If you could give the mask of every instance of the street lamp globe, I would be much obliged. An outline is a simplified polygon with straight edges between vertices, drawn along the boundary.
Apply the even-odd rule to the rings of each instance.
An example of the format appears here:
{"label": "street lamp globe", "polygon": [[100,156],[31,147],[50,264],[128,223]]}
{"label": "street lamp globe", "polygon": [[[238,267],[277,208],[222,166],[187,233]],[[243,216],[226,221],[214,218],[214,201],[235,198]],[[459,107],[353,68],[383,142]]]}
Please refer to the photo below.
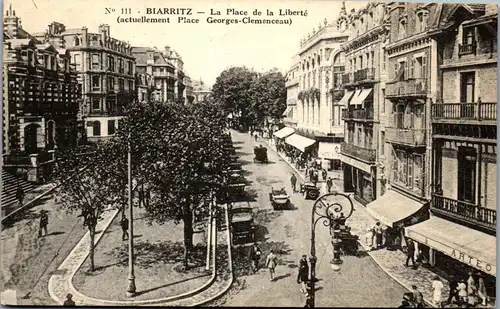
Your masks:
{"label": "street lamp globe", "polygon": [[336,272],[340,271],[341,269],[341,264],[331,263],[330,265],[332,270]]}

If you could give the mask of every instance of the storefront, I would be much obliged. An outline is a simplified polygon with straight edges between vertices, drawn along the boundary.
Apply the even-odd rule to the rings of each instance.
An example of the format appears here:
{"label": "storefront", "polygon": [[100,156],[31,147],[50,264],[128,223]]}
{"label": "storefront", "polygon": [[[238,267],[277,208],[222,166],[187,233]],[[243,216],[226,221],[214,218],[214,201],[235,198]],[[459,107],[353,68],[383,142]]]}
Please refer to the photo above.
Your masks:
{"label": "storefront", "polygon": [[496,237],[456,223],[434,216],[433,215],[430,219],[412,226],[406,227],[405,232],[406,236],[416,241],[418,246],[428,249],[429,260],[431,265],[439,269],[466,279],[470,271],[477,273],[478,271],[484,274],[487,287],[490,296],[494,295],[494,290],[496,279]]}
{"label": "storefront", "polygon": [[344,155],[342,154],[338,154],[342,162],[342,166],[344,174],[344,192],[354,192],[354,198],[359,202],[365,205],[375,200],[375,189],[374,180],[376,175],[375,170],[371,165],[365,163]]}
{"label": "storefront", "polygon": [[285,142],[289,149],[289,151],[295,154],[301,154],[296,156],[302,162],[308,162],[315,155],[312,151],[316,142],[315,140],[305,137],[296,133],[295,133],[285,138]]}
{"label": "storefront", "polygon": [[318,157],[321,161],[322,168],[328,171],[333,170],[340,170],[341,166],[341,163],[339,155],[340,151],[340,143],[319,142],[318,149]]}

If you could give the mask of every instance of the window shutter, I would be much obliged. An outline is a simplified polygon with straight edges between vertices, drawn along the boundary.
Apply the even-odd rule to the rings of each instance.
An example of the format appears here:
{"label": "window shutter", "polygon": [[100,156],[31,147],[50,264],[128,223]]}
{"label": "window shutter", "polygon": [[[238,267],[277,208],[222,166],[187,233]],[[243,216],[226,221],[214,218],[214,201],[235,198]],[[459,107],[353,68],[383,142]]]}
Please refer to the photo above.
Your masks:
{"label": "window shutter", "polygon": [[422,74],[421,78],[426,79],[427,77],[427,57],[425,56],[423,57],[422,58],[422,65],[421,74]]}
{"label": "window shutter", "polygon": [[394,67],[394,73],[395,79],[397,78],[399,69],[399,63],[396,63]]}
{"label": "window shutter", "polygon": [[414,76],[414,71],[415,59],[410,59],[410,67],[409,78],[414,78],[415,74]]}
{"label": "window shutter", "polygon": [[406,60],[404,63],[404,80],[407,80],[408,78],[408,63]]}
{"label": "window shutter", "polygon": [[408,157],[408,180],[407,185],[409,188],[413,188],[413,176],[414,158],[412,154],[409,154]]}
{"label": "window shutter", "polygon": [[393,173],[393,182],[398,182],[398,159],[395,152],[393,152],[393,167],[392,165]]}

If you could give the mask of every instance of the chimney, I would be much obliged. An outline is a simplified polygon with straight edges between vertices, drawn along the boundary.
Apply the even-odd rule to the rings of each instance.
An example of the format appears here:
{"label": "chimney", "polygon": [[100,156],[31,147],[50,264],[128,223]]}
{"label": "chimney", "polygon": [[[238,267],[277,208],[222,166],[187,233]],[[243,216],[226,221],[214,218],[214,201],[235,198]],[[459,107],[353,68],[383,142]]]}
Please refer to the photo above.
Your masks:
{"label": "chimney", "polygon": [[165,52],[165,56],[168,57],[170,57],[171,51],[171,47],[169,46],[165,46],[164,48]]}
{"label": "chimney", "polygon": [[15,10],[12,10],[12,5],[9,5],[9,8],[4,17],[4,30],[7,34],[13,38],[18,38],[18,30],[20,27],[20,20],[15,14]]}
{"label": "chimney", "polygon": [[87,45],[88,39],[88,28],[86,27],[82,27],[81,30],[82,30],[81,35],[82,33],[82,39],[80,43],[80,45],[85,46]]}
{"label": "chimney", "polygon": [[98,29],[99,33],[103,35],[103,41],[108,37],[110,37],[110,26],[107,24],[101,24]]}

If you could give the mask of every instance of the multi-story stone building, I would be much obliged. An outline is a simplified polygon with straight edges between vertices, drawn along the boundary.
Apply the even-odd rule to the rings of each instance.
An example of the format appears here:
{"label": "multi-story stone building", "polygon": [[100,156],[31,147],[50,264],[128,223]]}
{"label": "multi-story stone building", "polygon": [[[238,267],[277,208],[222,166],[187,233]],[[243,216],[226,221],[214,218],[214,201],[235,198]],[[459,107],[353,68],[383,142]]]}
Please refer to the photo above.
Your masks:
{"label": "multi-story stone building", "polygon": [[385,76],[384,49],[388,39],[388,28],[386,24],[386,12],[384,3],[369,3],[364,9],[357,11],[352,10],[348,16],[349,34],[349,40],[341,46],[345,54],[345,72],[342,77],[342,85],[345,90],[345,94],[341,101],[345,106],[342,117],[345,123],[345,140],[342,144],[340,157],[343,163],[344,179],[344,190],[348,192],[354,191],[354,197],[360,202],[364,204],[371,202],[385,192],[385,157],[386,153],[383,138],[378,135],[384,125],[385,112],[384,87]]}
{"label": "multi-story stone building", "polygon": [[137,96],[138,101],[141,102],[159,101],[160,92],[155,83],[155,80],[153,76],[146,73],[138,73],[136,78]]}
{"label": "multi-story stone building", "polygon": [[56,148],[73,147],[77,145],[78,136],[77,115],[79,106],[81,91],[74,68],[70,63],[71,59],[68,49],[57,49],[53,46],[39,41],[21,27],[19,18],[10,5],[4,19],[3,74],[3,141],[2,146],[4,158],[4,168],[10,168],[18,172],[27,173],[29,181],[39,181],[44,163],[55,159],[52,152]]}
{"label": "multi-story stone building", "polygon": [[293,65],[287,73],[285,85],[287,93],[287,107],[283,114],[283,121],[286,126],[290,128],[296,128],[298,122],[294,116],[297,112],[297,99],[299,91],[299,65],[300,59],[298,55],[295,55],[292,60]]}
{"label": "multi-story stone building", "polygon": [[286,143],[299,151],[307,157],[321,159],[324,169],[340,169],[340,161],[339,157],[340,145],[344,137],[343,124],[341,117],[341,102],[342,94],[334,91],[340,80],[336,76],[344,70],[344,58],[339,46],[348,39],[347,24],[347,15],[344,2],[340,15],[334,22],[330,23],[325,19],[307,38],[301,40],[298,54],[294,58],[294,62],[292,66],[287,84],[287,102],[289,106],[286,111],[287,121],[294,130],[286,128],[274,133],[278,139],[285,139]]}
{"label": "multi-story stone building", "polygon": [[[431,85],[431,92],[422,92],[428,96],[435,93],[433,100],[426,100],[428,115],[432,123],[432,135],[428,136],[432,143],[432,156],[428,157],[432,171],[430,187],[432,196],[430,220],[405,228],[407,235],[417,241],[421,250],[428,254],[432,265],[464,276],[470,271],[479,271],[486,275],[485,279],[490,295],[494,295],[496,276],[496,245],[497,169],[496,165],[497,151],[497,39],[498,5],[462,4],[443,4],[413,5],[419,12],[423,12],[423,21],[428,12],[426,37],[431,36],[431,46],[435,46],[430,55],[426,53],[429,70],[424,76],[431,79],[424,84]],[[414,94],[425,89],[413,85]],[[418,62],[418,54],[413,57]]]}
{"label": "multi-story stone building", "polygon": [[169,46],[165,47],[164,56],[174,65],[175,69],[176,76],[177,78],[174,85],[174,95],[173,100],[174,102],[185,103],[186,99],[186,75],[184,71],[184,63],[182,58],[179,53],[173,50]]}
{"label": "multi-story stone building", "polygon": [[79,80],[82,84],[82,93],[81,118],[85,123],[87,138],[92,141],[108,138],[114,135],[118,126],[118,120],[124,115],[124,111],[127,105],[133,102],[136,96],[135,90],[135,65],[131,47],[129,43],[111,37],[110,26],[103,24],[99,26],[97,33],[89,32],[86,27],[72,29],[68,29],[61,23],[53,22],[45,32],[33,34],[37,39],[48,42],[58,48],[64,48],[68,49],[79,73]]}
{"label": "multi-story stone building", "polygon": [[193,93],[194,99],[193,103],[198,103],[203,101],[207,99],[211,94],[212,93],[210,87],[200,79],[199,81],[195,81],[191,84],[193,84]]}

